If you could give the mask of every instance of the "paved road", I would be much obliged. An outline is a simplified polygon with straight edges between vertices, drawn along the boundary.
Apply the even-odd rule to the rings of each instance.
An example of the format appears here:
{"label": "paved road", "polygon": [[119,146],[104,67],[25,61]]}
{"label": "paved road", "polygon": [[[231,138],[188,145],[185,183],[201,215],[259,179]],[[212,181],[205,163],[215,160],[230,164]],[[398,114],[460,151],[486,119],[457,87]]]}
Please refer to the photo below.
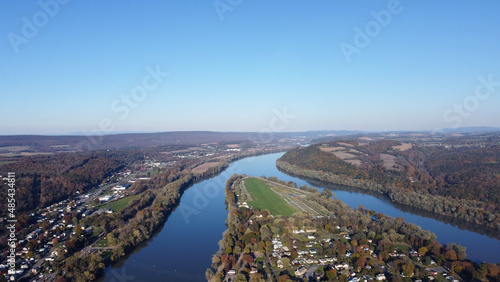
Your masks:
{"label": "paved road", "polygon": [[318,266],[313,266],[309,268],[304,275],[308,280],[314,278],[314,272],[317,270]]}

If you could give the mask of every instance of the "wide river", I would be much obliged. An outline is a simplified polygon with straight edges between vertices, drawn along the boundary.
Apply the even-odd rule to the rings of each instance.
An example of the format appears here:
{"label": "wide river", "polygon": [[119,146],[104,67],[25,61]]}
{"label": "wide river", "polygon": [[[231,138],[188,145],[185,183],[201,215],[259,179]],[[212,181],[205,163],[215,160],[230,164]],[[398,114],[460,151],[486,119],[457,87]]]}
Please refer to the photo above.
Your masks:
{"label": "wide river", "polygon": [[371,194],[359,189],[336,185],[328,185],[312,181],[308,181],[282,173],[276,168],[275,161],[284,153],[278,153],[242,159],[231,164],[229,168],[220,175],[194,185],[184,192],[179,206],[169,217],[163,228],[154,234],[153,238],[137,247],[134,251],[106,270],[104,278],[100,281],[205,281],[205,271],[211,264],[211,257],[218,249],[218,242],[226,228],[225,224],[226,216],[224,189],[226,179],[235,173],[256,176],[277,176],[280,180],[296,182],[299,186],[306,184],[321,189],[327,188],[332,190],[337,198],[354,208],[360,205],[384,214],[402,218],[436,234],[439,241],[443,244],[454,242],[466,247],[468,258],[478,262],[484,261],[495,263],[500,263],[500,232],[472,224],[457,221],[447,217],[436,217],[429,213],[393,204],[383,196]]}

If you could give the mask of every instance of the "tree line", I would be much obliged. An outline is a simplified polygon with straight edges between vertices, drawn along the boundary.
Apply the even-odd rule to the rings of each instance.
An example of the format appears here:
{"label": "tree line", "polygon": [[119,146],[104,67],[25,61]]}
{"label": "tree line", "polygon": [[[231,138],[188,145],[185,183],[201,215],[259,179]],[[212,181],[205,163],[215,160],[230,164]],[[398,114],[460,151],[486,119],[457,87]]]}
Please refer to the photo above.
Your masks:
{"label": "tree line", "polygon": [[[312,145],[306,148],[296,148],[285,153],[277,162],[278,168],[286,172],[332,183],[368,189],[386,195],[394,202],[418,208],[495,228],[500,230],[500,206],[498,200],[500,182],[500,177],[496,175],[498,164],[493,162],[491,158],[499,158],[499,147],[458,149],[458,152],[452,151],[448,152],[443,148],[415,148],[402,152],[396,151],[390,148],[400,143],[393,141],[384,140],[371,143],[367,145],[354,147],[360,152],[359,157],[362,161],[362,165],[358,166],[345,162],[334,155],[320,149],[321,144]],[[396,157],[398,169],[387,169],[380,158],[379,153],[390,153]],[[335,142],[329,142],[327,146],[341,146]],[[423,154],[430,155],[423,158]]]}

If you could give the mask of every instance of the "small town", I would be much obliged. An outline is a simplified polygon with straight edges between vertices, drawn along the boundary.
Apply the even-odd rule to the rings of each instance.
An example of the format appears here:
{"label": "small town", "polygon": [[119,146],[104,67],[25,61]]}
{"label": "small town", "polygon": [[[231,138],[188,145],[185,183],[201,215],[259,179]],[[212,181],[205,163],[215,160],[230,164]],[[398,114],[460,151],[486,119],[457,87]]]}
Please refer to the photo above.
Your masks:
{"label": "small town", "polygon": [[[421,230],[411,233],[427,241],[425,246],[419,243],[411,244],[420,240],[411,236],[408,230],[417,228],[379,214],[372,215],[370,211],[354,210],[334,202],[328,192],[321,193],[305,187],[297,188],[291,183],[287,183],[274,179],[259,178],[235,175],[227,182],[226,193],[229,216],[227,222],[228,228],[219,244],[221,249],[213,258],[213,269],[207,269],[207,279],[211,281],[384,281],[463,281],[459,276],[443,266],[444,257],[439,254],[442,250],[439,244],[431,239],[431,235]],[[330,212],[318,204],[324,202],[327,206],[340,205]],[[455,252],[459,252],[461,248],[453,246]],[[392,228],[399,225],[399,233]],[[278,195],[289,195],[280,200]],[[271,197],[272,202],[266,203]],[[345,212],[335,213],[336,210]]]}
{"label": "small town", "polygon": [[97,245],[104,234],[101,229],[81,223],[84,219],[106,213],[111,214],[131,200],[126,198],[135,192],[128,190],[132,183],[150,179],[144,176],[162,164],[149,161],[145,161],[138,170],[133,172],[128,168],[107,178],[105,184],[101,184],[90,192],[83,194],[78,193],[71,199],[61,201],[27,215],[23,215],[19,220],[28,226],[18,231],[19,237],[16,248],[16,275],[7,274],[8,266],[5,261],[0,264],[0,270],[7,280],[17,280],[21,278],[36,278],[49,281],[55,280],[53,263],[64,258],[69,249],[78,249],[72,238],[84,238],[87,243],[85,248],[87,252],[100,249]]}
{"label": "small town", "polygon": [[[109,260],[116,248],[109,244],[107,236],[108,231],[96,220],[105,215],[119,217],[118,213],[143,196],[143,188],[139,191],[134,187],[144,187],[152,177],[169,169],[176,171],[176,167],[181,166],[185,172],[194,175],[202,175],[208,171],[221,165],[227,159],[237,157],[241,154],[258,153],[258,149],[242,150],[238,144],[229,145],[203,144],[196,147],[189,147],[185,149],[160,151],[158,159],[150,158],[146,156],[126,166],[103,179],[101,184],[83,193],[77,191],[66,199],[28,213],[20,214],[17,219],[16,242],[14,267],[9,267],[7,250],[2,250],[3,254],[0,263],[0,273],[9,281],[27,280],[44,281],[55,281],[57,276],[66,275],[61,267],[67,258],[75,256],[79,258],[85,255],[97,254],[104,260]],[[8,273],[13,268],[15,273]],[[5,221],[5,217],[0,220]]]}

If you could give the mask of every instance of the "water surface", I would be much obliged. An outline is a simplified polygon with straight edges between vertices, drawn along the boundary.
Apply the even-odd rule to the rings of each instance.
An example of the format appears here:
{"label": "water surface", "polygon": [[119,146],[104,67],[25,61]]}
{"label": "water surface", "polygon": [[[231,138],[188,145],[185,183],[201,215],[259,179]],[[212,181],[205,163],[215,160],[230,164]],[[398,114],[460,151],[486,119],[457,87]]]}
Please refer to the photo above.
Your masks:
{"label": "water surface", "polygon": [[403,218],[437,234],[437,239],[443,244],[455,242],[466,247],[468,258],[475,261],[500,262],[500,236],[498,231],[443,216],[436,216],[428,212],[393,204],[385,197],[360,189],[305,180],[283,173],[276,168],[275,161],[284,153],[278,153],[243,159],[232,163],[229,168],[220,175],[194,185],[184,192],[178,207],[170,216],[161,230],[151,239],[140,246],[131,254],[123,258],[116,264],[106,269],[105,281],[205,281],[205,271],[211,264],[211,257],[219,248],[217,244],[226,228],[225,223],[227,217],[224,192],[225,181],[234,173],[256,176],[275,176],[282,180],[295,182],[300,186],[304,184],[321,189],[327,188],[332,190],[338,198],[353,208],[362,205],[366,208],[392,216]]}

